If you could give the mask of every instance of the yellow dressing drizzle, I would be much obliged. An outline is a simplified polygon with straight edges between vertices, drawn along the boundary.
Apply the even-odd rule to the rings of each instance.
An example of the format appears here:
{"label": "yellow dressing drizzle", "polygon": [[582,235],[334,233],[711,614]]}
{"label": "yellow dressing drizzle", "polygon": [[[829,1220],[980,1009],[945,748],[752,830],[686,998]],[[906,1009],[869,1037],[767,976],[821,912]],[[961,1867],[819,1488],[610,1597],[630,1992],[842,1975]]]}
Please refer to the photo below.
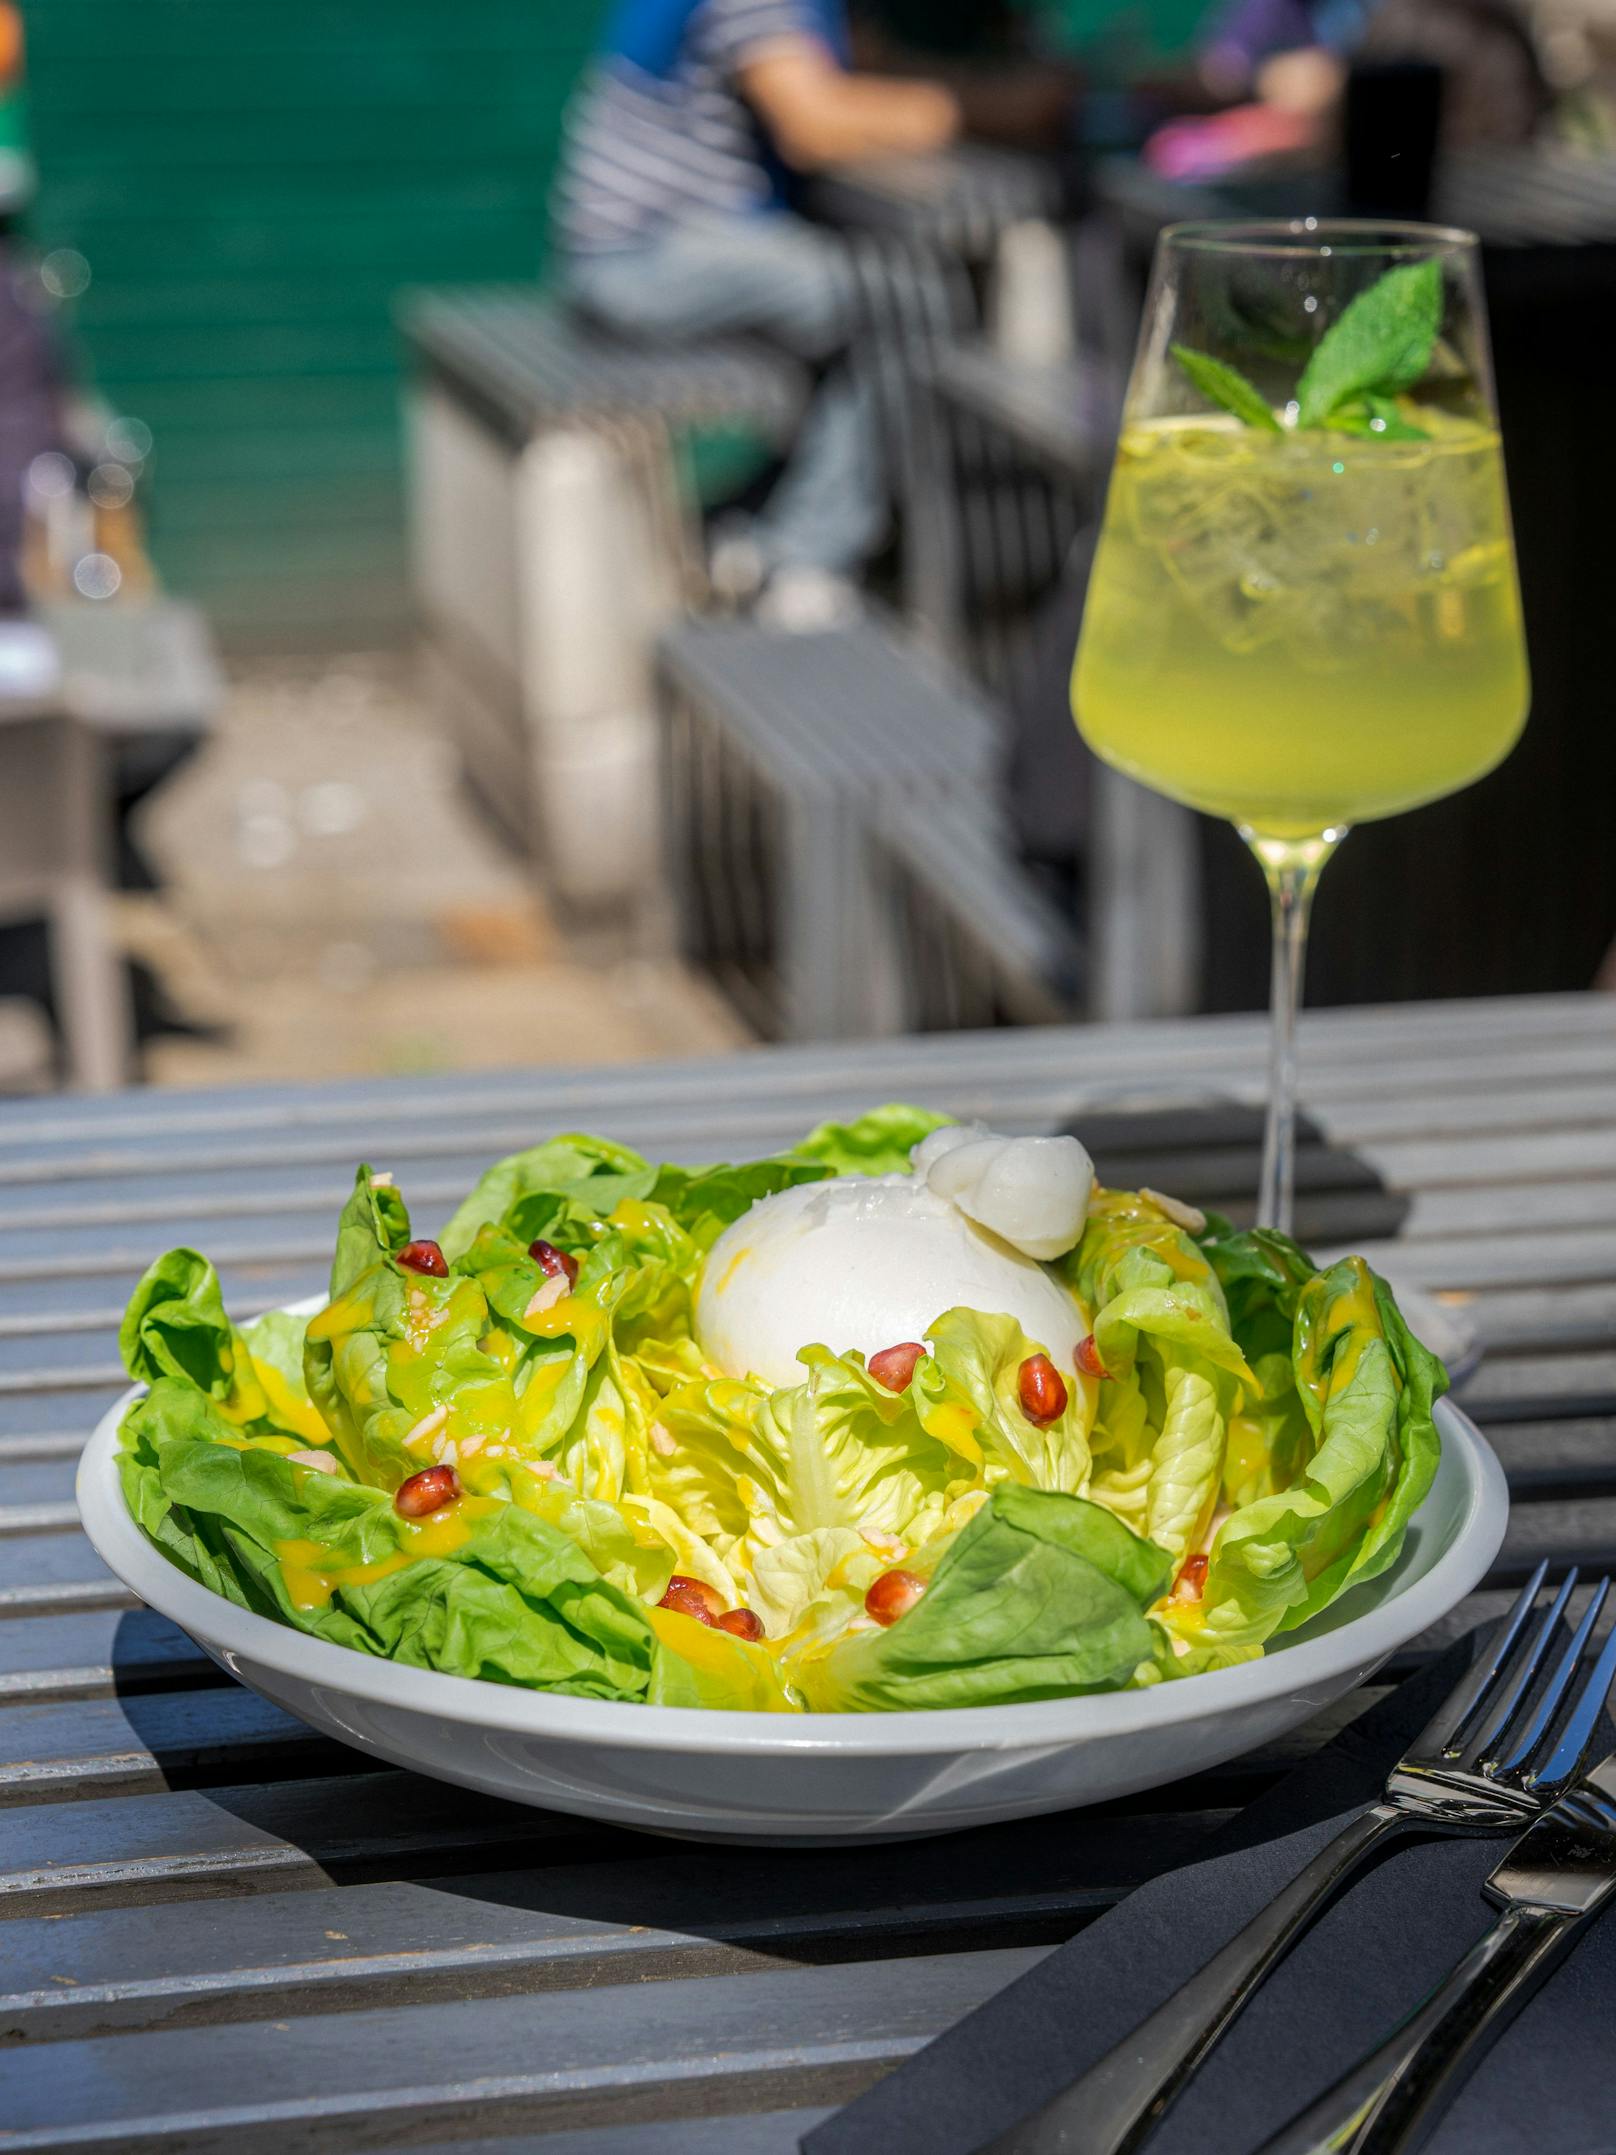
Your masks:
{"label": "yellow dressing drizzle", "polygon": [[640,1200],[622,1198],[607,1217],[607,1223],[629,1234],[644,1238],[653,1238],[664,1234],[667,1226],[666,1216],[653,1210]]}
{"label": "yellow dressing drizzle", "polygon": [[374,1321],[374,1306],[368,1296],[352,1291],[333,1301],[309,1320],[306,1330],[306,1338],[332,1342],[347,1333],[368,1328]]}
{"label": "yellow dressing drizzle", "polygon": [[314,1540],[292,1539],[273,1544],[290,1595],[297,1608],[326,1607],[336,1589],[374,1583],[405,1567],[411,1559],[401,1551],[366,1564],[332,1563],[330,1551]]}
{"label": "yellow dressing drizzle", "polygon": [[605,1344],[609,1321],[597,1306],[568,1294],[526,1322],[526,1329],[534,1336],[542,1338],[573,1337],[584,1352],[592,1359]]}
{"label": "yellow dressing drizzle", "polygon": [[972,1463],[981,1464],[983,1455],[975,1434],[978,1424],[974,1410],[964,1402],[945,1401],[937,1404],[928,1403],[920,1408],[920,1419],[926,1432]]}
{"label": "yellow dressing drizzle", "polygon": [[1367,1343],[1382,1336],[1372,1277],[1361,1259],[1347,1259],[1353,1273],[1352,1287],[1328,1301],[1310,1327],[1299,1360],[1298,1380],[1317,1388],[1325,1349],[1345,1331],[1349,1336],[1335,1354],[1330,1369],[1328,1398],[1334,1399],[1352,1383]]}
{"label": "yellow dressing drizzle", "polygon": [[323,1419],[310,1402],[298,1399],[279,1370],[254,1356],[251,1365],[266,1398],[268,1412],[274,1420],[310,1443],[323,1446],[331,1442],[331,1434]]}
{"label": "yellow dressing drizzle", "polygon": [[332,1552],[316,1540],[292,1539],[273,1544],[293,1604],[300,1608],[325,1607],[337,1590],[376,1583],[421,1558],[441,1558],[455,1555],[470,1539],[475,1522],[498,1509],[498,1499],[467,1495],[424,1519],[399,1521],[406,1546],[372,1562],[355,1564],[333,1559]]}

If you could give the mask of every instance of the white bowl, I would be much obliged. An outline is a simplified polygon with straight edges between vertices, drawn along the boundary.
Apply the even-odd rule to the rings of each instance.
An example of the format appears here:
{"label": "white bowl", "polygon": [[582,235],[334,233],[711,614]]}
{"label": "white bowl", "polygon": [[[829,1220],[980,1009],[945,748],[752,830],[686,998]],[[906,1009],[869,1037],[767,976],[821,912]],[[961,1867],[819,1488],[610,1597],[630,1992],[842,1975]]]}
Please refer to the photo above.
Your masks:
{"label": "white bowl", "polygon": [[1478,1585],[1502,1542],[1509,1500],[1501,1467],[1480,1432],[1446,1400],[1438,1406],[1442,1462],[1393,1570],[1354,1592],[1258,1662],[1144,1690],[964,1709],[796,1717],[593,1701],[426,1671],[325,1642],[239,1607],[189,1579],[147,1540],[128,1513],[116,1469],[117,1429],[134,1389],[99,1422],[80,1463],[76,1492],[85,1530],[101,1558],[140,1598],[184,1628],[221,1667],[314,1727],[397,1764],[509,1799],[688,1838],[775,1843],[899,1840],[1121,1797],[1205,1769],[1282,1735],[1367,1678],[1390,1653],[1431,1626]]}

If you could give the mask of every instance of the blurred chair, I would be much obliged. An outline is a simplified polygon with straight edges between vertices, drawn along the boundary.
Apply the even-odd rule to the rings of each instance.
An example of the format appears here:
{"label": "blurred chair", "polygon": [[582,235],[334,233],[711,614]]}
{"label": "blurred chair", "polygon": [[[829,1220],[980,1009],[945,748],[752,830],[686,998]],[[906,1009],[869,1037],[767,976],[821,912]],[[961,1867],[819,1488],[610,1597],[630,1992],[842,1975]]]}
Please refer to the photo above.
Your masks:
{"label": "blurred chair", "polygon": [[747,1020],[768,1037],[801,1040],[850,1038],[1068,1012],[1075,958],[1057,920],[1025,884],[1009,846],[1000,803],[1000,728],[995,716],[958,672],[872,618],[837,630],[794,636],[751,624],[682,626],[663,637],[665,851],[682,954],[711,973]]}
{"label": "blurred chair", "polygon": [[124,1083],[130,1074],[132,1019],[126,975],[108,926],[108,861],[111,843],[111,818],[104,762],[91,730],[59,707],[8,700],[0,704],[0,920],[45,918],[49,930],[53,997],[63,1041],[66,1076],[77,1090],[106,1091]]}
{"label": "blurred chair", "polygon": [[439,692],[450,714],[470,784],[504,830],[530,855],[552,894],[575,913],[638,909],[652,893],[655,747],[651,653],[656,635],[703,587],[693,496],[678,467],[685,436],[702,426],[745,427],[777,446],[788,439],[806,397],[807,376],[796,362],[742,338],[661,348],[634,345],[590,329],[560,304],[528,289],[419,293],[405,301],[400,319],[417,367],[408,395],[410,521],[415,589]]}
{"label": "blurred chair", "polygon": [[87,1092],[113,1089],[131,1078],[134,1037],[128,973],[109,923],[115,842],[114,798],[122,760],[155,742],[168,754],[173,740],[205,732],[222,693],[207,630],[193,608],[165,602],[146,606],[53,605],[32,621],[10,621],[0,633],[12,662],[0,674],[0,922],[44,920],[48,937],[51,992],[68,1083]]}

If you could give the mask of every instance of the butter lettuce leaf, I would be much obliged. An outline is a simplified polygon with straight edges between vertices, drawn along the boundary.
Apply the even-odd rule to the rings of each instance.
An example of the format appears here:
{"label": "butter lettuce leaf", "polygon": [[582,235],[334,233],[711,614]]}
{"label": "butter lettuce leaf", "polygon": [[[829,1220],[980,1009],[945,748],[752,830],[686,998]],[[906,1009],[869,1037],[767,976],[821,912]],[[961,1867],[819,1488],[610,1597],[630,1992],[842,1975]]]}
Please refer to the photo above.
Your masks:
{"label": "butter lettuce leaf", "polygon": [[1408,1520],[1432,1483],[1439,1447],[1431,1407],[1447,1383],[1441,1365],[1411,1336],[1386,1286],[1357,1258],[1347,1258],[1309,1280],[1296,1297],[1295,1385],[1311,1443],[1290,1484],[1236,1508],[1217,1531],[1200,1600],[1168,1607],[1163,1622],[1192,1650],[1252,1645],[1309,1620],[1349,1588],[1376,1576],[1396,1560]]}
{"label": "butter lettuce leaf", "polygon": [[660,1209],[703,1252],[731,1222],[764,1197],[800,1182],[824,1178],[828,1168],[810,1158],[770,1158],[748,1163],[690,1168],[674,1165],[652,1166],[629,1148],[574,1132],[506,1158],[485,1173],[451,1218],[440,1240],[451,1260],[468,1251],[482,1228],[501,1226],[523,1245],[541,1237],[572,1253],[588,1246],[594,1231],[607,1224],[622,1226],[620,1211],[649,1201]]}
{"label": "butter lettuce leaf", "polygon": [[410,1217],[402,1196],[387,1178],[363,1163],[357,1171],[354,1186],[340,1218],[329,1284],[330,1297],[336,1299],[383,1254],[393,1254],[411,1240]]}
{"label": "butter lettuce leaf", "polygon": [[1097,1192],[1082,1240],[1062,1268],[1073,1289],[1094,1311],[1094,1347],[1107,1375],[1100,1388],[1094,1438],[1096,1471],[1089,1493],[1181,1561],[1197,1550],[1212,1522],[1224,1484],[1231,1421],[1259,1383],[1236,1339],[1220,1279],[1194,1237],[1145,1193]]}
{"label": "butter lettuce leaf", "polygon": [[661,1402],[649,1457],[650,1491],[708,1541],[772,1638],[786,1638],[810,1620],[815,1632],[858,1615],[864,1591],[879,1571],[962,1520],[960,1505],[977,1486],[976,1476],[924,1428],[912,1395],[890,1393],[872,1379],[857,1356],[838,1357],[819,1346],[802,1351],[809,1374],[803,1384],[773,1390],[755,1381],[718,1379],[681,1386]]}
{"label": "butter lettuce leaf", "polygon": [[[599,1698],[750,1707],[787,1704],[764,1651],[727,1637],[718,1651],[704,1639],[664,1638],[650,1611],[606,1580],[574,1535],[513,1502],[468,1497],[420,1522],[401,1519],[385,1492],[331,1477],[239,1438],[195,1386],[163,1378],[126,1418],[119,1466],[131,1511],[149,1535],[192,1577],[241,1605],[339,1645],[450,1674]],[[686,1665],[680,1649],[694,1644],[700,1666]]]}
{"label": "butter lettuce leaf", "polygon": [[822,1171],[834,1175],[858,1173],[876,1175],[909,1171],[912,1148],[933,1130],[953,1122],[951,1116],[903,1103],[889,1103],[846,1122],[826,1121],[813,1128],[792,1150],[791,1159],[817,1164]]}
{"label": "butter lettuce leaf", "polygon": [[1053,1422],[1040,1425],[1028,1419],[1019,1402],[1019,1372],[1024,1361],[1043,1349],[1009,1316],[956,1308],[943,1313],[926,1331],[932,1352],[916,1366],[911,1388],[922,1429],[959,1457],[965,1469],[976,1472],[986,1488],[1007,1477],[1033,1487],[1075,1494],[1086,1488],[1090,1467],[1088,1396],[1068,1371],[1066,1410]]}
{"label": "butter lettuce leaf", "polygon": [[891,1627],[860,1629],[818,1658],[806,1657],[797,1680],[814,1711],[866,1711],[1012,1703],[1125,1685],[1156,1654],[1154,1632],[1144,1613],[1166,1588],[1171,1559],[1099,1506],[1079,1498],[1005,1483],[991,1497],[943,1552],[922,1598]]}

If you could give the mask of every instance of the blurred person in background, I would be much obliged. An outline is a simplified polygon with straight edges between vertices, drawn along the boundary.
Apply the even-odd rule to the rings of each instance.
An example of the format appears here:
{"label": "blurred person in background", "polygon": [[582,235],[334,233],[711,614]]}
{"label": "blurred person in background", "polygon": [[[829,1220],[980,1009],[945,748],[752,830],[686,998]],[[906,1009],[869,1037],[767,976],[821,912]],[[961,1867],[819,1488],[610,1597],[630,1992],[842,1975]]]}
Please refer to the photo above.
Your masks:
{"label": "blurred person in background", "polygon": [[938,83],[853,72],[842,0],[621,0],[568,111],[554,211],[566,287],[578,308],[622,336],[668,341],[742,331],[760,333],[810,363],[817,389],[786,467],[750,532],[714,548],[714,587],[786,626],[815,627],[844,616],[856,603],[853,580],[886,531],[888,490],[872,387],[848,359],[856,324],[854,279],[843,245],[786,208],[786,176],[885,153],[934,151],[952,141],[962,125],[958,97]]}
{"label": "blurred person in background", "polygon": [[1441,140],[1444,148],[1519,146],[1531,140],[1553,102],[1529,20],[1516,0],[1226,0],[1210,12],[1196,55],[1197,87],[1228,108],[1210,117],[1179,118],[1157,131],[1145,148],[1148,162],[1172,178],[1205,179],[1254,159],[1317,151],[1334,145],[1348,76],[1355,64],[1427,63],[1441,72]]}
{"label": "blurred person in background", "polygon": [[24,605],[23,549],[25,476],[35,457],[61,446],[60,402],[63,384],[60,356],[45,319],[43,294],[30,258],[18,252],[12,228],[15,212],[25,205],[31,190],[32,166],[26,152],[23,98],[23,31],[20,10],[8,0],[0,0],[0,612],[15,612]]}

